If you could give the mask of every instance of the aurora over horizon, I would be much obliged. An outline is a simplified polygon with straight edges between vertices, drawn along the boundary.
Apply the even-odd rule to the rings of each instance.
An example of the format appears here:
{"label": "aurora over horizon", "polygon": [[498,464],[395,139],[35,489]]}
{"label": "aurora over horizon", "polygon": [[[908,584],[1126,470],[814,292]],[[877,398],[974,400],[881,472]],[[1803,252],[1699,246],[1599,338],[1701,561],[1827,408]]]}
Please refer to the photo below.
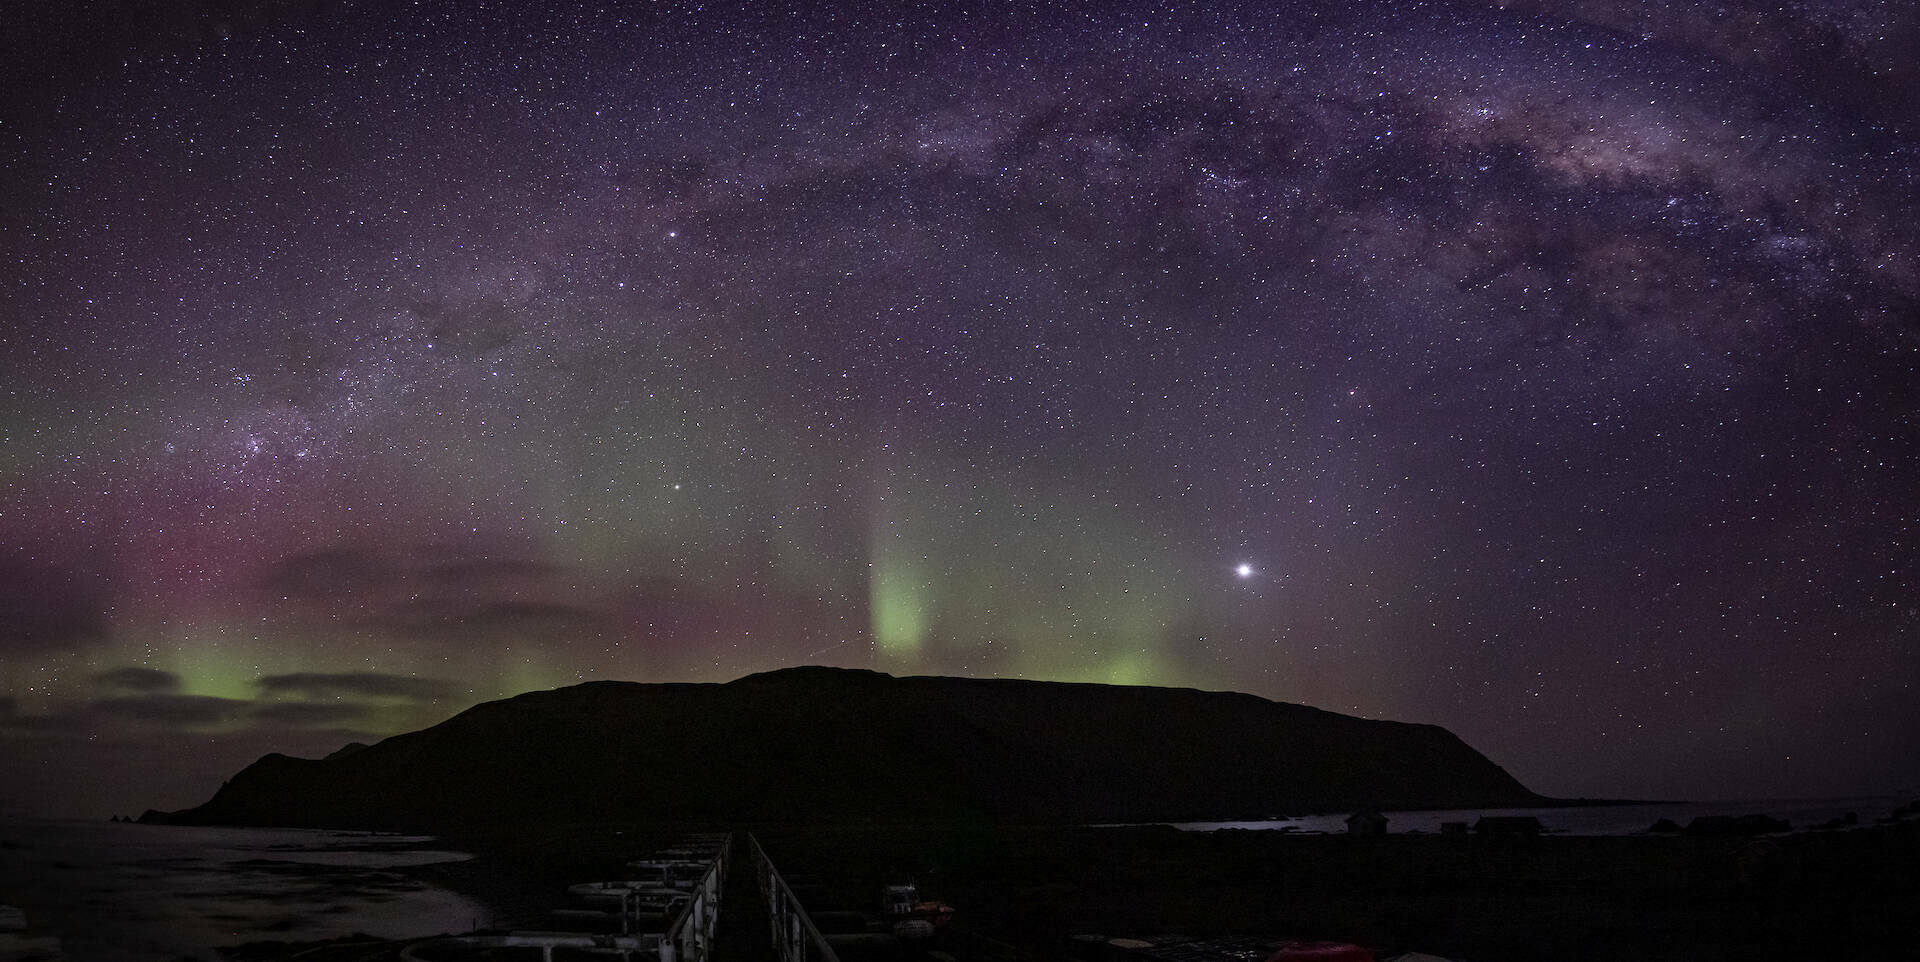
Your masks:
{"label": "aurora over horizon", "polygon": [[700,4],[202,2],[179,14],[97,0],[9,14],[0,82],[0,775],[18,808],[94,816],[191,805],[265,751],[310,755],[432,724],[482,700],[593,680],[718,681],[791,665],[1237,690],[1349,714],[1445,725],[1535,790],[1555,796],[1705,798],[1880,794],[1920,787],[1920,590],[1916,587],[1920,476],[1920,14],[1853,0],[1677,9],[1639,0],[1018,5]]}

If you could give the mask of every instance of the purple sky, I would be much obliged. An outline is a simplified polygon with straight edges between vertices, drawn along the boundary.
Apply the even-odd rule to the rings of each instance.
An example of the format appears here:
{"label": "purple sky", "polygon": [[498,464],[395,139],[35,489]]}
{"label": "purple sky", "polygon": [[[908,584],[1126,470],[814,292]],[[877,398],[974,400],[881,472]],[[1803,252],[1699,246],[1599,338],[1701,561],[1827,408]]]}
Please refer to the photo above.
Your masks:
{"label": "purple sky", "polygon": [[92,815],[191,805],[263,751],[311,754],[429,724],[480,700],[590,679],[719,680],[790,664],[1233,689],[1354,714],[1443,724],[1546,794],[1698,798],[1844,795],[1920,787],[1920,596],[1915,589],[1920,331],[1919,16],[1878,2],[1723,4],[1707,12],[1650,2],[951,5],[905,13],[886,5],[200,2],[181,12],[97,0],[10,14],[0,75],[0,776],[19,807]]}

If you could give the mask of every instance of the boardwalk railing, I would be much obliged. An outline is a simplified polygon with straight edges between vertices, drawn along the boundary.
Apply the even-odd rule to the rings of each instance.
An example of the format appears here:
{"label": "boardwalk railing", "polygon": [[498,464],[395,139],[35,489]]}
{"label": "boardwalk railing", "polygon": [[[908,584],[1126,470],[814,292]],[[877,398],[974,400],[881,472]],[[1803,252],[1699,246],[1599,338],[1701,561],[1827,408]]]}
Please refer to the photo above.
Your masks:
{"label": "boardwalk railing", "polygon": [[726,835],[703,874],[687,888],[686,896],[663,933],[634,933],[627,931],[640,916],[632,899],[622,898],[620,934],[518,931],[503,935],[474,935],[439,937],[409,944],[401,950],[399,958],[413,962],[461,957],[444,954],[444,950],[463,950],[512,948],[539,949],[543,962],[551,962],[555,948],[619,956],[622,960],[636,959],[663,962],[706,962],[713,943],[732,837]]}
{"label": "boardwalk railing", "polygon": [[760,890],[769,907],[774,950],[780,962],[839,962],[837,954],[809,917],[756,838],[749,832],[748,839],[755,864]]}
{"label": "boardwalk railing", "polygon": [[669,925],[658,952],[659,962],[704,962],[713,942],[732,840],[730,833],[722,842],[717,854],[692,890],[689,898]]}

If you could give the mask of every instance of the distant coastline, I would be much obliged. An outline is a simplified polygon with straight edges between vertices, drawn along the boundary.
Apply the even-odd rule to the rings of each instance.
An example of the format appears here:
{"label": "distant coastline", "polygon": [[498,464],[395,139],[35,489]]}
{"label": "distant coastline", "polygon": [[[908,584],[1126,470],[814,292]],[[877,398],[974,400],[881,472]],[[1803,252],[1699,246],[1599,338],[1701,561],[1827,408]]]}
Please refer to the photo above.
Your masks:
{"label": "distant coastline", "polygon": [[[1374,809],[1387,818],[1387,832],[1394,834],[1440,833],[1445,822],[1472,822],[1484,815],[1534,815],[1548,834],[1598,836],[1645,835],[1663,818],[1683,828],[1696,817],[1731,818],[1759,816],[1785,821],[1790,832],[1814,831],[1829,828],[1858,828],[1901,821],[1902,795],[1881,795],[1809,799],[1745,799],[1700,801],[1622,802],[1572,805],[1539,805],[1429,809]],[[1128,824],[1161,824],[1192,831],[1243,830],[1306,834],[1343,834],[1348,810],[1269,818],[1164,820]],[[1844,824],[1850,814],[1856,822]]]}

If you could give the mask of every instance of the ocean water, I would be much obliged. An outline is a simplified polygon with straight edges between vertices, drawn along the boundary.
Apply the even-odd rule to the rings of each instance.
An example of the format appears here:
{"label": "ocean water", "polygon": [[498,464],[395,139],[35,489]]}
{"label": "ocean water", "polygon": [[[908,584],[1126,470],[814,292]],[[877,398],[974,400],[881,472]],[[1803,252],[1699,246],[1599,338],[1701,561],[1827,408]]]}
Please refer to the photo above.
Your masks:
{"label": "ocean water", "polygon": [[[1855,811],[1863,827],[1888,814],[1903,801],[1894,795],[1850,798],[1692,802],[1570,808],[1522,808],[1402,811],[1387,812],[1389,832],[1439,832],[1442,822],[1461,821],[1471,823],[1482,815],[1530,815],[1538,817],[1547,831],[1560,834],[1614,836],[1644,832],[1660,818],[1669,818],[1683,827],[1694,817],[1705,815],[1737,815],[1757,813],[1787,820],[1795,830],[1806,829]],[[1169,823],[1180,829],[1196,831],[1227,829],[1284,830],[1311,833],[1345,833],[1347,812],[1339,813],[1253,821]]]}
{"label": "ocean water", "polygon": [[334,831],[167,826],[58,820],[0,819],[0,903],[24,909],[31,934],[58,936],[66,959],[146,961],[220,958],[216,948],[264,940],[317,940],[360,932],[386,939],[469,931],[487,920],[487,911],[476,902],[396,873],[394,868],[469,858],[467,854],[420,847],[432,839]]}

